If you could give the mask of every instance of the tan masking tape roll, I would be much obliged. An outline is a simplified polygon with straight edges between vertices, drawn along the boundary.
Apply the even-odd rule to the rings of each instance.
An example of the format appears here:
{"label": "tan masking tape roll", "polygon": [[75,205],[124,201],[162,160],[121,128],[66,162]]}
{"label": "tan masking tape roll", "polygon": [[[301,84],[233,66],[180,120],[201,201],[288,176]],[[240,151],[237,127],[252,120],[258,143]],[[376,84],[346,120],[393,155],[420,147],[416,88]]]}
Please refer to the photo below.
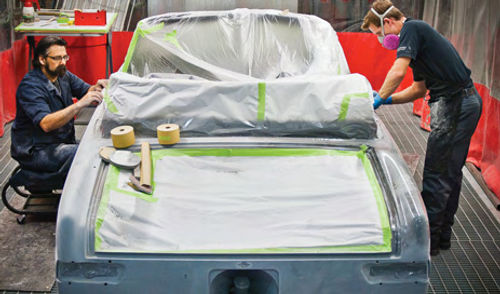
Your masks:
{"label": "tan masking tape roll", "polygon": [[124,125],[125,126],[120,126],[115,128],[111,130],[111,135],[113,146],[116,148],[126,148],[134,144],[135,143],[135,139],[134,130],[132,126]]}
{"label": "tan masking tape roll", "polygon": [[178,125],[174,124],[162,124],[157,127],[157,135],[159,143],[163,145],[171,145],[176,143],[179,142],[180,138],[180,130]]}

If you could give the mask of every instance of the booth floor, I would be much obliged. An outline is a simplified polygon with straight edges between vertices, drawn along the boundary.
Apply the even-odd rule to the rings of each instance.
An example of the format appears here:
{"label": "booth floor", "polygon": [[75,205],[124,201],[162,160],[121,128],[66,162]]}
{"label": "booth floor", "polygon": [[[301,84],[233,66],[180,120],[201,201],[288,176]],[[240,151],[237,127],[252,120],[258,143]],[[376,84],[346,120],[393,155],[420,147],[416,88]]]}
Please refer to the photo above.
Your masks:
{"label": "booth floor", "polygon": [[[500,254],[500,212],[495,210],[475,180],[465,168],[459,209],[457,213],[454,228],[452,248],[433,258],[432,263],[428,293],[500,293],[500,262],[498,258]],[[413,115],[411,104],[401,105],[383,106],[376,111],[389,130],[404,156],[414,162],[418,158],[414,175],[416,181],[421,188],[422,174],[426,142],[428,134],[419,127],[420,118]],[[10,123],[6,127],[5,135],[0,139],[0,183],[2,188],[17,163],[10,158]],[[19,251],[31,241],[23,239],[21,245],[9,248],[0,247],[0,270],[3,274],[16,273],[14,269],[10,270],[11,264],[2,262],[6,256],[19,256]],[[82,135],[88,118],[86,117],[76,125],[78,137]],[[54,252],[54,242],[43,242],[47,248],[39,248],[50,253]],[[7,291],[0,288],[0,293],[34,293],[32,292]],[[36,271],[24,273],[36,280]],[[44,293],[58,293],[55,283],[50,292]],[[34,265],[18,265],[16,267],[34,268]],[[34,234],[32,242],[36,243],[37,234]],[[13,235],[19,234],[15,232],[4,232]],[[0,203],[0,210],[4,205]],[[47,224],[40,222],[41,226]]]}

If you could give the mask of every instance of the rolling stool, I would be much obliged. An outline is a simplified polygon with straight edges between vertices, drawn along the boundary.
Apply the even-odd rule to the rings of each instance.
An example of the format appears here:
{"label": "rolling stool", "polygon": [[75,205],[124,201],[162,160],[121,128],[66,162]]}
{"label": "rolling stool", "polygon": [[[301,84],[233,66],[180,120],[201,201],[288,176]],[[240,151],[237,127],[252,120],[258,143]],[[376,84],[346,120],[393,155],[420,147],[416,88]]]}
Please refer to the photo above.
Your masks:
{"label": "rolling stool", "polygon": [[[23,169],[19,166],[14,169],[2,192],[2,200],[5,206],[11,211],[19,215],[16,220],[20,224],[24,224],[27,215],[52,216],[56,216],[61,193],[53,190],[62,189],[65,179],[61,179],[61,175],[57,173],[37,172],[29,170]],[[24,204],[21,209],[14,207],[7,198],[7,192],[10,187],[19,195],[25,198]]]}

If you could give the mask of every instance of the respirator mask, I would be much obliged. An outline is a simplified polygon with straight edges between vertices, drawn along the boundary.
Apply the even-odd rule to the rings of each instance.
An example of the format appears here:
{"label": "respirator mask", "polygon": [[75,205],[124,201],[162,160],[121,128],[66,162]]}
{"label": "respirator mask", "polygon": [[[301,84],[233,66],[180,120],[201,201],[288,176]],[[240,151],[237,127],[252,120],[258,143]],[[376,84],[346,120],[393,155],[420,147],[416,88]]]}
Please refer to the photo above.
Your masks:
{"label": "respirator mask", "polygon": [[391,50],[394,50],[398,48],[399,44],[399,35],[389,34],[385,35],[384,28],[384,21],[383,23],[384,18],[388,13],[394,6],[390,6],[382,15],[378,13],[377,13],[375,9],[371,8],[371,11],[377,16],[378,16],[381,22],[382,36],[378,36],[377,38],[384,48]]}

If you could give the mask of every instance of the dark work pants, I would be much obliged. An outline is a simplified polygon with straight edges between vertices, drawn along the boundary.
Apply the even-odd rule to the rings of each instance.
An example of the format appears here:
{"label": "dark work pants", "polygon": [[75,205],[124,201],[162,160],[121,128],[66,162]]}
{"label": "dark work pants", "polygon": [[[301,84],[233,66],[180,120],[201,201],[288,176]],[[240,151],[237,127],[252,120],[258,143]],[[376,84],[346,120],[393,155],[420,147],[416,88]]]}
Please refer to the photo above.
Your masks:
{"label": "dark work pants", "polygon": [[[45,177],[47,181],[51,181],[48,179],[54,179],[55,176],[60,178],[62,183],[63,183],[68,173],[77,150],[78,146],[77,144],[52,144],[48,145],[34,147],[32,158],[23,160],[17,160],[19,163],[22,169],[26,169],[32,171],[37,172],[37,182],[43,183]],[[52,183],[46,183],[47,186],[51,186]]]}
{"label": "dark work pants", "polygon": [[454,216],[457,210],[462,179],[462,168],[465,163],[471,139],[480,117],[482,109],[482,101],[475,88],[464,90],[452,97],[443,96],[436,101],[430,103],[431,113],[431,132],[428,139],[423,177],[423,186],[422,195],[427,211],[430,227],[432,248],[438,248],[440,240],[449,240],[451,236],[451,228],[454,222]]}

